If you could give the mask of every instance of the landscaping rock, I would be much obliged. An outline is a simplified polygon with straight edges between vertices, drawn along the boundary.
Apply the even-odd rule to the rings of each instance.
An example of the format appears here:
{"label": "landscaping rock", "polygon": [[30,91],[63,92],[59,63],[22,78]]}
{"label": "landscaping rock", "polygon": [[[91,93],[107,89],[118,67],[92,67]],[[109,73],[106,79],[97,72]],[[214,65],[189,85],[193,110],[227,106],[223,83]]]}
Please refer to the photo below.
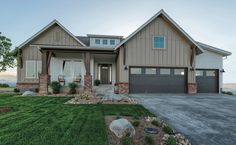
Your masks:
{"label": "landscaping rock", "polygon": [[121,138],[125,136],[127,136],[131,137],[135,135],[135,130],[133,126],[127,119],[122,118],[120,119],[119,119],[112,121],[110,125],[109,126],[110,130],[118,137]]}
{"label": "landscaping rock", "polygon": [[26,91],[21,95],[24,96],[35,96],[37,94],[35,92],[31,91]]}

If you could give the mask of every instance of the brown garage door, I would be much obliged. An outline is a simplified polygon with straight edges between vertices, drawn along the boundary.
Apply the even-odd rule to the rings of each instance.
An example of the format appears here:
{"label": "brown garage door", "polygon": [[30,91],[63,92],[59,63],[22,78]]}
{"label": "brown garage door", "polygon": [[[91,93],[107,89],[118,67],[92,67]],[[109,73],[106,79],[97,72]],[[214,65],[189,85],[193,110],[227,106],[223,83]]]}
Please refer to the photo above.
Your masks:
{"label": "brown garage door", "polygon": [[219,91],[219,84],[218,86],[219,82],[218,80],[219,78],[219,72],[218,70],[202,69],[197,69],[196,72],[197,91],[199,93],[218,93]]}
{"label": "brown garage door", "polygon": [[129,81],[130,93],[186,93],[186,83],[187,81],[186,76],[187,76],[185,68],[163,68],[135,67],[131,67],[130,70]]}

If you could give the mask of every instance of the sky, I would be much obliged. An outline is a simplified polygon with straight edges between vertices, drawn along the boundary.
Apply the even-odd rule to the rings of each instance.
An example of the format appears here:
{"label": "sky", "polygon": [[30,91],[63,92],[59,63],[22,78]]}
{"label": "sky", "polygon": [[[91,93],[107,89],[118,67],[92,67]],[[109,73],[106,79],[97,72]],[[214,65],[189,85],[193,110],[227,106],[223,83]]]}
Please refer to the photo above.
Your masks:
{"label": "sky", "polygon": [[[160,10],[164,9],[169,15],[176,22],[195,40],[232,52],[233,54],[224,61],[224,83],[236,83],[236,49],[234,44],[236,39],[236,0],[228,0],[224,1],[220,0],[140,0],[70,0],[8,0],[6,1],[1,1],[1,5],[0,32],[11,39],[13,44],[13,48],[19,45],[37,32],[53,20],[56,19],[75,35],[98,34],[109,34],[127,36],[137,29],[141,25]],[[8,72],[0,72],[0,83],[4,81],[16,81],[16,69],[8,69]]]}

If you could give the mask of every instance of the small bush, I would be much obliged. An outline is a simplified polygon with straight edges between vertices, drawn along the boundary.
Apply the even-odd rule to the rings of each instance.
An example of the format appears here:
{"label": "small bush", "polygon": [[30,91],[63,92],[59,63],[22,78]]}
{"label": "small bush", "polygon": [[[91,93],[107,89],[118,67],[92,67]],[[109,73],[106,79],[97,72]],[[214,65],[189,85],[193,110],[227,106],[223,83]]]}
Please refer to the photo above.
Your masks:
{"label": "small bush", "polygon": [[14,88],[14,91],[15,93],[19,93],[20,91],[18,88]]}
{"label": "small bush", "polygon": [[177,142],[175,137],[171,136],[170,135],[166,141],[166,145],[177,145]]}
{"label": "small bush", "polygon": [[50,84],[50,86],[53,90],[53,93],[59,93],[61,87],[62,87],[60,83],[56,81],[52,81]]}
{"label": "small bush", "polygon": [[162,129],[165,133],[169,134],[173,134],[173,130],[168,126],[164,126]]}
{"label": "small bush", "polygon": [[150,136],[145,136],[145,143],[148,145],[154,145],[154,139]]}
{"label": "small bush", "polygon": [[228,91],[222,91],[223,94],[230,95],[234,95],[232,92]]}
{"label": "small bush", "polygon": [[73,82],[71,83],[68,84],[68,85],[70,89],[70,93],[73,94],[77,93],[76,92],[76,88],[78,87],[78,84]]}
{"label": "small bush", "polygon": [[154,119],[151,123],[155,126],[159,127],[160,125],[159,121],[155,120]]}
{"label": "small bush", "polygon": [[0,83],[0,87],[3,88],[11,87],[7,84],[5,83],[4,83]]}
{"label": "small bush", "polygon": [[132,143],[131,139],[129,137],[125,136],[126,137],[122,137],[121,141],[122,145],[131,145]]}
{"label": "small bush", "polygon": [[98,79],[94,81],[95,86],[99,86],[100,84],[100,79],[99,81]]}
{"label": "small bush", "polygon": [[138,127],[140,123],[139,121],[135,121],[133,123],[132,121],[132,125],[135,127]]}

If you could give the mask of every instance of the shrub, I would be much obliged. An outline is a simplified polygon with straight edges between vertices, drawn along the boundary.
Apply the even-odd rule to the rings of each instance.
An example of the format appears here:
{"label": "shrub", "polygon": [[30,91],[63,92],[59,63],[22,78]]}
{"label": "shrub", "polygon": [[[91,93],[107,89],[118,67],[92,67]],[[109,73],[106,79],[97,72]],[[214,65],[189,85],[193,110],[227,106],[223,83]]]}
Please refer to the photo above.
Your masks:
{"label": "shrub", "polygon": [[5,88],[9,87],[9,85],[5,83],[0,83],[0,87]]}
{"label": "shrub", "polygon": [[171,136],[170,135],[166,141],[166,145],[177,145],[177,142],[175,137]]}
{"label": "shrub", "polygon": [[132,143],[131,139],[129,137],[125,136],[126,137],[122,137],[121,140],[121,144],[124,145],[131,145]]}
{"label": "shrub", "polygon": [[169,134],[173,134],[173,130],[168,126],[164,126],[162,129],[165,133]]}
{"label": "shrub", "polygon": [[145,136],[145,140],[144,138],[146,144],[149,145],[154,145],[154,139],[150,136]]}
{"label": "shrub", "polygon": [[231,92],[229,91],[222,91],[223,94],[231,95],[235,95]]}
{"label": "shrub", "polygon": [[132,125],[135,127],[138,127],[140,123],[139,121],[135,121],[133,123],[132,121]]}
{"label": "shrub", "polygon": [[100,84],[100,80],[96,79],[94,82],[95,86],[99,86]]}
{"label": "shrub", "polygon": [[160,125],[159,121],[155,120],[154,119],[151,123],[155,126],[159,127]]}
{"label": "shrub", "polygon": [[137,115],[133,115],[133,119],[139,120],[141,118]]}
{"label": "shrub", "polygon": [[50,84],[50,86],[53,90],[53,93],[56,94],[60,92],[60,88],[62,87],[60,83],[56,81],[52,81]]}
{"label": "shrub", "polygon": [[19,93],[20,91],[18,88],[14,88],[14,91],[15,93]]}
{"label": "shrub", "polygon": [[76,88],[79,86],[77,85],[79,84],[75,83],[71,82],[73,83],[69,83],[69,85],[68,85],[70,89],[70,93],[73,94],[77,93],[76,92]]}

